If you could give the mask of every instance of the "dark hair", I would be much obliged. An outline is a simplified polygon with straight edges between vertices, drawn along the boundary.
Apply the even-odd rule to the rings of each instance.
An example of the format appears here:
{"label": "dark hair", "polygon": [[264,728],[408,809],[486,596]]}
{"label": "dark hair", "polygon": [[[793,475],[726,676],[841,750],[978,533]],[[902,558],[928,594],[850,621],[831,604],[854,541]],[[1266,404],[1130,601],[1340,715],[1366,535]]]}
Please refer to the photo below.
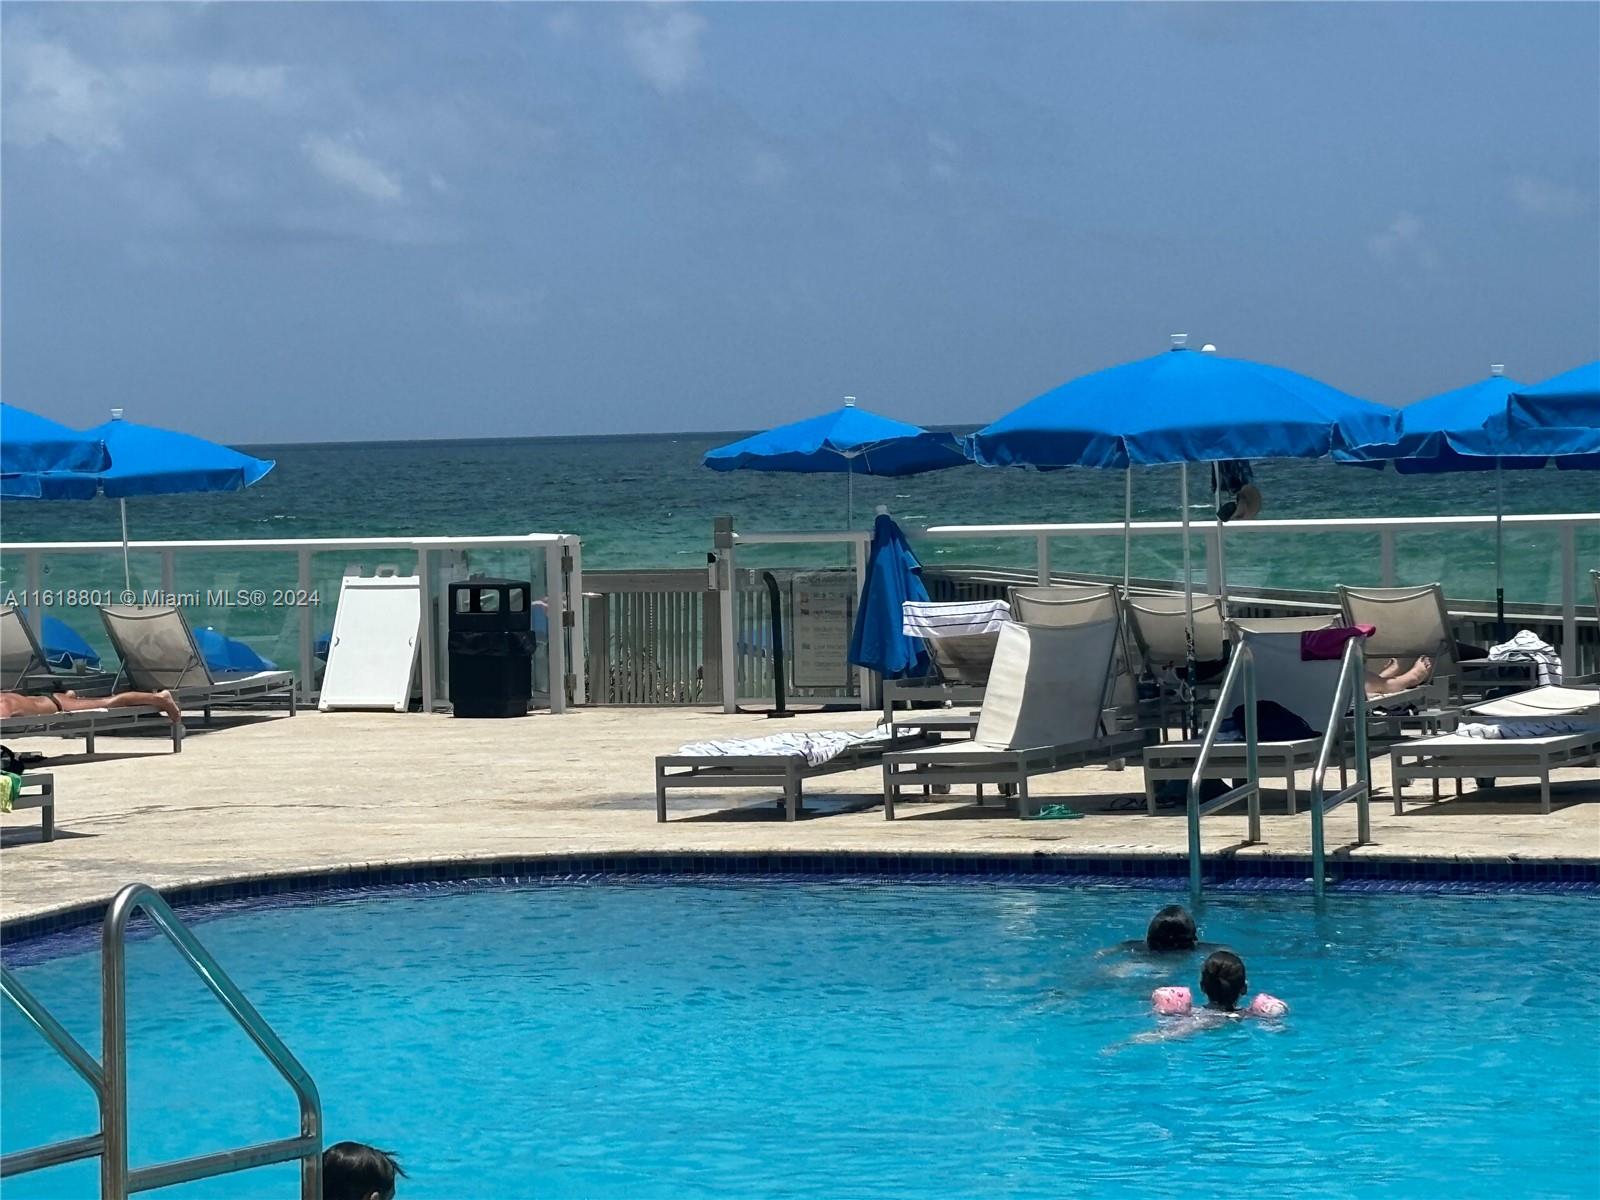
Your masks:
{"label": "dark hair", "polygon": [[346,1141],[331,1145],[323,1154],[323,1200],[366,1200],[374,1192],[385,1200],[393,1198],[397,1178],[407,1175],[391,1153],[358,1142]]}
{"label": "dark hair", "polygon": [[1193,918],[1181,905],[1174,904],[1161,909],[1151,921],[1147,930],[1146,941],[1147,947],[1153,951],[1169,951],[1193,949],[1196,943],[1196,928]]}
{"label": "dark hair", "polygon": [[1217,951],[1209,956],[1201,967],[1200,988],[1211,1002],[1231,1010],[1247,989],[1245,965],[1237,955],[1229,951]]}

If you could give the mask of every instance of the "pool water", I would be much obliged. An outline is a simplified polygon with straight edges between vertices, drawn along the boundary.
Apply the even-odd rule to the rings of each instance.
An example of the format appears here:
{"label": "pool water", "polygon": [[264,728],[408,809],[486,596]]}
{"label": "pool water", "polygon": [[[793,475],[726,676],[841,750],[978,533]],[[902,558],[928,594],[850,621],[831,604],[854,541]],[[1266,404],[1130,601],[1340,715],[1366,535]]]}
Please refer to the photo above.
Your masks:
{"label": "pool water", "polygon": [[[398,1152],[410,1174],[398,1197],[1014,1197],[1209,1195],[1591,1197],[1600,1178],[1600,990],[1593,985],[1597,899],[1570,895],[1341,895],[1319,910],[1305,894],[1219,894],[1199,913],[1203,935],[1243,954],[1252,984],[1290,1001],[1282,1026],[1246,1021],[1184,1040],[1126,1045],[1154,1025],[1147,994],[1157,983],[1196,983],[1198,957],[1156,970],[1099,950],[1140,934],[1154,909],[1181,896],[1122,888],[770,880],[439,889],[223,913],[198,922],[200,935],[316,1077],[330,1140],[364,1140]],[[137,940],[129,951],[130,1105],[135,1164],[293,1133],[294,1099],[163,940]],[[93,1129],[88,1093],[7,1004],[3,1026],[4,1150]],[[17,972],[90,1048],[98,1048],[97,954],[73,949]],[[294,1168],[275,1167],[161,1192],[177,1197],[295,1196]],[[78,1164],[6,1182],[5,1198],[95,1196],[94,1166]]]}

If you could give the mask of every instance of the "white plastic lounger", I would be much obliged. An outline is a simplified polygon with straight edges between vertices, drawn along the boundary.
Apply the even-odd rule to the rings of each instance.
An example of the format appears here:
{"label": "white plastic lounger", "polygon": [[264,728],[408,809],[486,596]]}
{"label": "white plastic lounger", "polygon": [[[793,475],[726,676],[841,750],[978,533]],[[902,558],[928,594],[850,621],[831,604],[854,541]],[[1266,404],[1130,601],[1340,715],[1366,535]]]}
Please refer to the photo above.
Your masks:
{"label": "white plastic lounger", "polygon": [[122,664],[119,679],[128,689],[155,692],[169,690],[182,708],[201,708],[205,722],[209,725],[212,710],[244,701],[282,696],[292,717],[295,711],[293,672],[276,670],[212,675],[181,610],[172,605],[150,606],[104,606],[99,610],[109,638]]}
{"label": "white plastic lounger", "polygon": [[96,754],[95,738],[100,733],[112,733],[157,722],[170,726],[173,753],[181,752],[185,730],[182,722],[168,722],[166,715],[155,707],[129,706],[53,713],[42,715],[21,715],[0,719],[0,737],[11,738],[44,737],[83,738],[85,742],[85,754]]}
{"label": "white plastic lounger", "polygon": [[[1304,661],[1301,657],[1301,632],[1254,632],[1236,627],[1237,637],[1249,644],[1255,665],[1258,712],[1260,703],[1271,701],[1304,720],[1316,735],[1290,740],[1259,740],[1257,750],[1259,779],[1284,779],[1289,815],[1297,813],[1296,772],[1314,770],[1322,741],[1322,734],[1333,710],[1342,663],[1339,659]],[[1201,742],[1194,740],[1153,745],[1144,751],[1147,809],[1152,816],[1157,812],[1157,784],[1167,780],[1190,781],[1199,758]],[[1247,775],[1248,746],[1242,741],[1215,743],[1202,778],[1232,781]],[[1341,741],[1336,752],[1342,790],[1348,782],[1348,766]]]}
{"label": "white plastic lounger", "polygon": [[342,582],[318,704],[320,711],[339,709],[387,709],[405,713],[410,701],[422,621],[421,582],[418,576],[379,575],[372,578],[346,574]]}
{"label": "white plastic lounger", "polygon": [[885,817],[892,820],[902,790],[975,784],[980,805],[985,784],[1015,792],[1019,816],[1029,816],[1028,781],[1035,776],[1136,755],[1148,741],[1148,733],[1136,731],[1103,733],[1109,715],[1102,706],[1116,651],[1119,622],[1109,619],[1069,627],[1045,627],[1010,624],[1002,629],[974,740],[892,752],[883,758]]}
{"label": "white plastic lounger", "polygon": [[[1403,786],[1418,779],[1432,780],[1432,799],[1439,800],[1439,779],[1454,779],[1459,797],[1462,779],[1534,778],[1540,782],[1540,811],[1547,816],[1551,810],[1550,772],[1556,768],[1600,765],[1600,728],[1533,736],[1484,738],[1453,734],[1408,740],[1389,749],[1396,814],[1403,812]],[[1531,723],[1576,716],[1600,716],[1600,689],[1545,686],[1477,705],[1466,711],[1469,716]]]}

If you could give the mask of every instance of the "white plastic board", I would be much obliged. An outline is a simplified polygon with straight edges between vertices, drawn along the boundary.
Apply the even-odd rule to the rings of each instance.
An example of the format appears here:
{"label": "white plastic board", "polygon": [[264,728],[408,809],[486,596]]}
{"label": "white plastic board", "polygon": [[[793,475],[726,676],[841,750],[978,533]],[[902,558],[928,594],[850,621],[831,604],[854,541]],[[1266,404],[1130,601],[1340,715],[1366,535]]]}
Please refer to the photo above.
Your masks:
{"label": "white plastic board", "polygon": [[319,710],[388,708],[403,713],[408,705],[418,649],[422,612],[420,579],[415,576],[385,576],[369,578],[348,575],[343,578],[318,705]]}

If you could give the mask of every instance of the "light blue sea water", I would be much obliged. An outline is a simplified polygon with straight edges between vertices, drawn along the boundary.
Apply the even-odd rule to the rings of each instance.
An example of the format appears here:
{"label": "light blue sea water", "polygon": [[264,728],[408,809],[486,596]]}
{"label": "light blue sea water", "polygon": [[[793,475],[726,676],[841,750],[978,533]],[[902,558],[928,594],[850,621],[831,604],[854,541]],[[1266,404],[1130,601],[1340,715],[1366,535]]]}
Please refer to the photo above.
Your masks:
{"label": "light blue sea water", "polygon": [[[1178,1042],[1124,1045],[1154,1026],[1146,996],[1160,982],[1195,983],[1197,959],[1136,975],[1096,951],[1141,933],[1153,909],[1175,898],[1150,889],[765,881],[438,891],[236,913],[201,922],[199,933],[314,1073],[323,1094],[329,1138],[363,1140],[398,1151],[411,1174],[401,1200],[467,1197],[1071,1197],[1237,1196],[1592,1197],[1600,1168],[1600,994],[1593,986],[1594,897],[1359,895],[1330,898],[1321,912],[1306,895],[1217,895],[1200,912],[1203,935],[1240,951],[1254,986],[1288,999],[1293,1011],[1279,1027],[1253,1020]],[[294,1102],[162,941],[139,941],[130,949],[133,1143],[136,1163],[293,1131]],[[3,1027],[5,1150],[93,1127],[86,1093],[8,1008]],[[77,953],[20,969],[25,982],[95,1046],[96,957]],[[291,1195],[289,1174],[278,1167],[170,1193],[241,1200]],[[6,1184],[6,1198],[92,1196],[92,1174],[75,1166]]]}
{"label": "light blue sea water", "polygon": [[[628,437],[369,443],[253,447],[279,465],[261,484],[239,494],[138,498],[127,505],[131,534],[135,540],[578,533],[589,569],[703,566],[715,516],[729,513],[744,530],[841,529],[847,521],[844,477],[708,471],[699,464],[704,451],[736,434],[682,434]],[[885,504],[908,528],[955,523],[1122,521],[1123,473],[1077,470],[1044,473],[971,467],[903,479],[856,479],[855,522],[865,527],[876,504]],[[1493,513],[1493,474],[1403,476],[1322,462],[1258,464],[1266,517],[1351,517]],[[1229,537],[1229,578],[1240,584],[1321,588],[1380,579],[1378,536],[1360,529],[1331,536],[1237,534]],[[1494,583],[1492,534],[1419,532],[1396,536],[1399,582],[1443,582],[1452,598],[1492,598]],[[0,518],[5,542],[118,540],[120,523],[114,501],[5,503]],[[294,589],[298,583],[294,555],[209,552],[178,559],[178,589]],[[192,624],[213,624],[286,664],[294,658],[297,613],[269,604],[189,605]],[[1600,510],[1600,476],[1587,472],[1506,472],[1505,510],[1515,513]],[[1512,531],[1506,541],[1506,589],[1510,601],[1556,603],[1562,590],[1557,533]],[[1032,539],[917,543],[925,564],[1032,566]],[[54,556],[46,562],[46,587],[123,590],[120,556],[95,559]],[[1113,538],[1058,539],[1051,548],[1057,569],[1121,574],[1121,542]],[[1148,468],[1134,472],[1135,519],[1168,520],[1178,516],[1176,468]],[[1135,541],[1134,575],[1175,580],[1181,573],[1181,540],[1176,535]],[[802,546],[744,553],[747,565],[848,565],[842,550]],[[317,555],[318,631],[331,627],[338,577],[356,555],[339,552]],[[1600,565],[1600,522],[1578,530],[1579,601],[1589,596],[1587,569]],[[102,630],[92,605],[56,604],[50,609],[104,650]],[[471,569],[528,577],[528,560],[480,552]],[[160,565],[155,554],[132,556],[135,590],[160,587]],[[0,594],[26,584],[19,556],[0,556]],[[1208,483],[1201,469],[1191,481],[1197,520]],[[1191,547],[1202,580],[1204,547],[1198,536]],[[380,560],[408,569],[409,557],[389,554]]]}

